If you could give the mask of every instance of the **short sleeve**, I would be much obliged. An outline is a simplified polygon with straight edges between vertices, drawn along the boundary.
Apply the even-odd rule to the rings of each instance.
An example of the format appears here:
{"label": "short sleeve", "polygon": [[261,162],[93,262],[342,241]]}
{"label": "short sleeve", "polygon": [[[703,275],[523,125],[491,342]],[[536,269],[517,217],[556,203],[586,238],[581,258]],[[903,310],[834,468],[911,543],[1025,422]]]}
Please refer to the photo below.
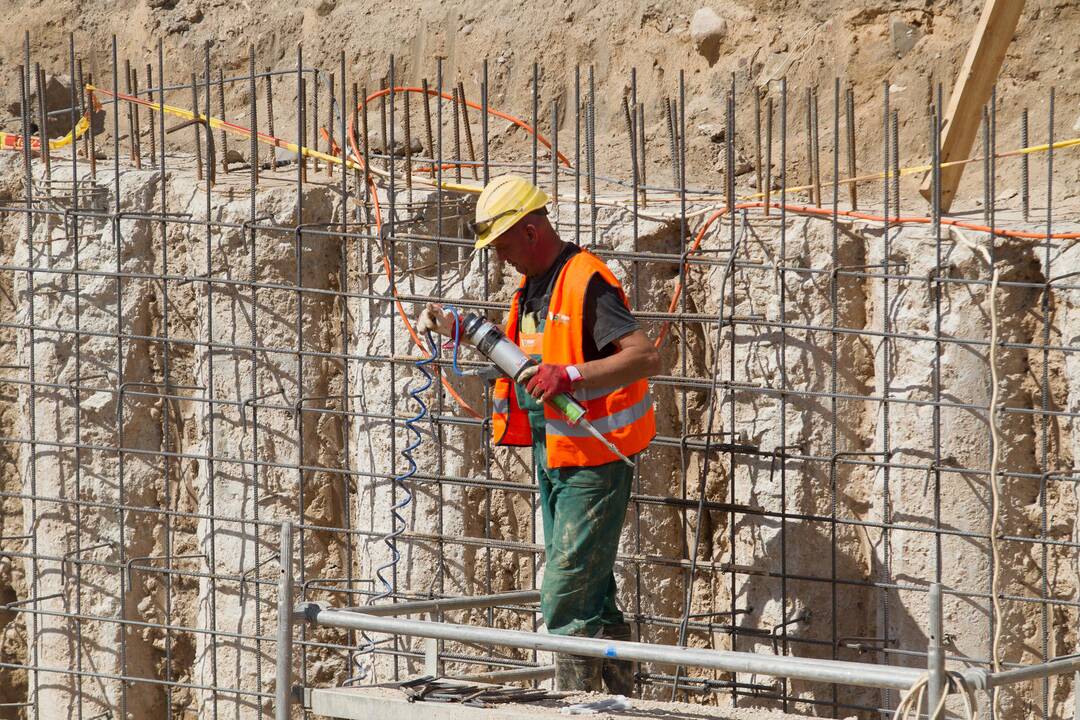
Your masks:
{"label": "short sleeve", "polygon": [[639,324],[623,302],[620,292],[598,275],[594,275],[590,282],[586,295],[584,313],[585,332],[591,336],[597,351],[602,356],[611,354],[613,349],[607,347],[613,342],[639,329]]}

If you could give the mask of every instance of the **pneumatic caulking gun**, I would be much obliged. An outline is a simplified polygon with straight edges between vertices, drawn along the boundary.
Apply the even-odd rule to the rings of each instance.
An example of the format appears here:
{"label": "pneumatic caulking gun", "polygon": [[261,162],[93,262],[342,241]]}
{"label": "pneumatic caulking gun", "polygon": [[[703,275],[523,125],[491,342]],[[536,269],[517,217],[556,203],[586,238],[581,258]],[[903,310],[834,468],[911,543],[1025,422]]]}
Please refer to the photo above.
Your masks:
{"label": "pneumatic caulking gun", "polygon": [[[536,360],[525,353],[513,342],[493,323],[484,318],[473,313],[466,313],[461,319],[461,330],[464,336],[485,356],[490,360],[504,373],[516,382],[525,369],[538,364]],[[570,425],[583,428],[595,438],[600,441],[615,455],[633,468],[634,463],[622,453],[597,429],[585,417],[586,409],[568,393],[562,393],[550,399],[551,403],[565,416]]]}

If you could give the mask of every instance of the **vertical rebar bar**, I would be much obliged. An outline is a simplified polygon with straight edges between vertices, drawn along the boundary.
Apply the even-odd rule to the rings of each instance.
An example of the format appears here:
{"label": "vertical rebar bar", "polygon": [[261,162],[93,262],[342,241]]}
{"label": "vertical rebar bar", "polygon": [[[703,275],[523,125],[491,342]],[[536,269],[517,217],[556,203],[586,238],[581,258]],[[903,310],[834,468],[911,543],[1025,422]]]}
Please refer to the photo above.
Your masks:
{"label": "vertical rebar bar", "polygon": [[[297,529],[299,582],[303,585],[305,581],[306,558],[305,531],[307,503],[304,466],[308,463],[304,439],[306,423],[304,399],[308,393],[305,385],[304,340],[304,325],[305,309],[303,288],[304,284],[304,229],[305,223],[304,184],[307,174],[301,167],[297,167],[294,177],[294,198],[296,222],[293,231],[293,280],[295,299],[293,322],[295,357],[295,391],[298,398],[294,424],[296,434],[294,444],[297,450],[296,490],[299,524]],[[317,99],[320,90],[317,70],[313,79],[316,99],[311,115],[314,149],[318,152],[318,106]],[[302,631],[303,644],[300,652],[301,680],[306,683],[308,679],[308,630],[305,626]],[[303,94],[297,97],[296,115],[302,128],[307,128],[308,108]],[[298,42],[296,70],[297,77],[303,79],[303,47]],[[313,165],[313,173],[318,173],[317,165]],[[285,567],[292,575],[291,564]]]}
{"label": "vertical rebar bar", "polygon": [[588,84],[585,102],[584,125],[585,149],[585,164],[586,168],[585,183],[585,195],[590,201],[591,206],[595,206],[593,179],[594,175],[593,160],[593,154],[594,142],[592,122],[593,117],[594,75],[594,67],[590,65],[588,72]]}
{"label": "vertical rebar bar", "polygon": [[900,148],[898,111],[894,110],[892,114],[892,126],[890,135],[892,146],[892,162],[890,173],[892,185],[893,211],[894,217],[900,218],[901,197],[900,168],[899,146]]}
{"label": "vertical rebar bar", "polygon": [[[880,348],[882,370],[880,407],[882,420],[881,442],[882,464],[882,516],[884,525],[882,535],[882,561],[880,571],[882,586],[891,585],[891,538],[890,527],[892,523],[890,478],[891,458],[889,425],[891,360],[892,347],[890,341],[890,291],[889,283],[891,246],[890,207],[890,154],[891,116],[889,99],[889,83],[887,79],[883,81],[883,148],[883,217],[881,277],[882,295],[881,314],[882,336]],[[881,593],[883,647],[888,647],[890,642],[890,590],[885,586]],[[882,708],[891,709],[891,691],[886,689],[882,691]],[[891,657],[886,654],[882,658],[887,665]]]}
{"label": "vertical rebar bar", "polygon": [[489,129],[489,86],[488,61],[486,56],[482,62],[481,101],[481,124],[483,159],[483,185],[487,185],[490,179],[490,149],[489,144],[490,140]]}
{"label": "vertical rebar bar", "polygon": [[[309,146],[317,153],[320,148],[320,139],[318,130],[319,116],[319,99],[321,92],[321,84],[319,80],[320,71],[317,67],[312,70],[312,76],[311,85],[314,89],[311,100],[312,106],[308,116],[308,109],[305,107],[305,115],[311,118],[310,127],[310,137],[308,134],[308,129],[305,125],[305,131],[303,144]],[[320,167],[320,163],[317,157],[313,157],[312,162],[312,171],[318,173]]]}
{"label": "vertical rebar bar", "polygon": [[216,184],[217,166],[217,150],[213,136],[212,111],[212,91],[213,84],[210,60],[210,42],[206,40],[203,44],[203,104],[207,154],[207,179],[208,185]]}
{"label": "vertical rebar bar", "polygon": [[[1048,102],[1047,131],[1046,235],[1043,250],[1042,276],[1047,281],[1041,295],[1042,334],[1041,338],[1040,425],[1040,470],[1042,486],[1039,499],[1040,511],[1040,540],[1041,612],[1040,623],[1041,627],[1040,660],[1046,663],[1049,659],[1049,641],[1051,618],[1048,600],[1050,596],[1048,577],[1052,571],[1048,562],[1048,506],[1046,485],[1048,474],[1052,471],[1050,457],[1051,390],[1049,385],[1050,365],[1050,345],[1052,325],[1051,279],[1053,275],[1052,261],[1055,243],[1051,236],[1053,232],[1053,189],[1056,87],[1050,86]],[[1043,676],[1041,683],[1041,712],[1044,720],[1048,717],[1050,697],[1049,677]]]}
{"label": "vertical rebar bar", "polygon": [[[271,137],[275,137],[274,88],[274,75],[271,67],[266,68],[265,82],[266,104],[267,126],[268,133]],[[269,168],[271,173],[276,172],[277,167],[276,144],[271,144],[269,150]]]}
{"label": "vertical rebar bar", "polygon": [[388,139],[387,124],[388,84],[387,79],[385,76],[380,79],[380,132],[379,141],[381,144],[381,152],[389,165],[389,159],[392,155],[392,151],[389,147]]}
{"label": "vertical rebar bar", "polygon": [[935,249],[934,288],[934,359],[932,377],[934,407],[932,421],[933,425],[934,467],[933,471],[934,493],[933,505],[935,582],[942,583],[941,486],[942,471],[941,435],[942,361],[944,349],[942,343],[943,296],[946,287],[943,275],[945,271],[941,230],[941,158],[940,154],[942,98],[938,97],[931,114],[930,142],[931,150],[931,218]]}
{"label": "vertical rebar bar", "polygon": [[[152,163],[157,158],[155,116],[154,112],[148,110],[148,121],[149,154]],[[147,101],[153,102],[153,74],[151,62],[146,64]],[[224,135],[224,129],[221,134]]]}
{"label": "vertical rebar bar", "polygon": [[762,196],[764,189],[764,182],[762,172],[761,103],[760,93],[755,88],[753,95],[755,138],[755,166],[757,195]]}
{"label": "vertical rebar bar", "polygon": [[463,82],[459,80],[457,86],[459,104],[469,158],[468,157],[472,171],[473,179],[479,179],[479,174],[476,162],[476,156],[469,118],[468,105],[464,91],[464,87]]}
{"label": "vertical rebar bar", "polygon": [[[1028,152],[1021,155],[1021,187],[1022,217],[1025,222],[1029,222],[1030,208],[1029,158]],[[1029,110],[1026,106],[1022,111],[1021,118],[1020,141],[1020,146],[1023,150],[1029,147]],[[1076,704],[1080,707],[1080,703]]]}
{"label": "vertical rebar bar", "polygon": [[364,170],[365,205],[369,212],[370,210],[368,206],[371,202],[370,191],[371,193],[371,172],[370,168],[371,158],[371,153],[369,137],[369,123],[368,114],[369,104],[367,100],[368,94],[367,87],[362,87],[362,111],[361,115],[362,127],[362,146]]}
{"label": "vertical rebar bar", "polygon": [[982,170],[983,214],[983,224],[989,226],[990,222],[991,205],[993,204],[993,198],[991,192],[990,163],[990,122],[988,106],[983,106],[982,111],[982,156],[981,160]]}
{"label": "vertical rebar bar", "polygon": [[[136,147],[137,135],[135,115],[137,103],[127,103],[128,133],[129,156],[137,169],[141,169],[141,161]],[[133,70],[129,59],[125,59],[124,64],[125,88],[128,95],[133,95],[132,74]]]}
{"label": "vertical rebar bar", "polygon": [[[405,165],[405,183],[407,191],[407,200],[410,207],[412,203],[412,175],[413,171],[412,156],[411,108],[411,93],[407,92],[402,92],[403,114],[403,118]],[[409,245],[410,250],[414,247],[411,242]]]}
{"label": "vertical rebar bar", "polygon": [[[424,123],[426,142],[426,151],[429,158],[433,158],[435,154],[430,101],[431,92],[429,86],[428,80],[426,77],[422,79],[422,91],[424,114]],[[441,108],[441,97],[437,101]]]}
{"label": "vertical rebar bar", "polygon": [[[133,139],[134,156],[137,169],[141,169],[142,165],[141,156],[141,118],[140,107],[138,103],[129,103],[134,116],[132,137]],[[137,68],[130,68],[130,82],[131,86],[129,91],[132,96],[137,98],[139,94],[139,86],[137,72]]]}
{"label": "vertical rebar bar", "polygon": [[531,126],[533,130],[532,134],[531,179],[533,185],[538,185],[538,148],[539,126],[539,67],[538,63],[534,61],[532,68],[532,121]]}
{"label": "vertical rebar bar", "polygon": [[[632,183],[634,187],[633,198],[634,207],[636,207],[638,194],[637,189],[638,175],[638,161],[637,144],[635,134],[634,121],[630,105],[630,101],[628,97],[624,95],[622,101],[624,122],[626,127],[630,153],[631,175]],[[637,218],[636,211],[633,216],[633,220],[636,226]]]}
{"label": "vertical rebar bar", "polygon": [[[162,386],[165,394],[171,394],[170,388],[172,356],[169,338],[170,315],[172,306],[169,296],[169,283],[164,279],[161,283],[161,332],[163,339],[161,346],[161,368]],[[172,626],[174,577],[171,572],[172,566],[174,518],[167,515],[163,520],[164,580],[164,598],[165,625]],[[172,408],[170,402],[166,401],[161,404],[162,451],[162,473],[166,480],[163,494],[166,507],[172,507],[173,484],[171,480],[172,463],[170,457],[172,430]],[[162,217],[158,225],[161,245],[160,267],[162,275],[167,278],[170,272],[168,226],[163,216],[168,212],[167,185],[163,159],[160,170],[159,195],[158,201]],[[164,631],[165,661],[165,680],[171,683],[173,679],[173,632],[168,626]],[[173,714],[174,685],[166,685],[166,701],[167,715],[170,719]],[[199,119],[198,97],[194,71],[191,75],[194,119]],[[199,126],[196,122],[196,147],[197,157],[201,158],[198,133]],[[136,136],[138,127],[136,122],[135,129]],[[213,175],[212,168],[209,175]]]}
{"label": "vertical rebar bar", "polygon": [[[247,70],[249,129],[249,195],[248,222],[250,303],[249,313],[250,317],[251,337],[249,397],[256,398],[259,394],[258,330],[259,326],[257,284],[258,275],[257,256],[258,230],[256,226],[257,212],[257,186],[259,179],[258,141],[256,132],[258,127],[256,59],[254,44],[249,44]],[[260,473],[260,448],[258,406],[254,402],[251,406],[250,442],[251,464],[251,536],[253,540],[253,568],[261,568],[262,547],[261,506],[262,489],[259,485],[268,474]],[[255,666],[255,689],[261,690],[263,681],[262,618],[262,584],[255,582],[254,586]],[[302,221],[298,214],[297,223]],[[300,53],[298,44],[298,63]]]}
{"label": "vertical rebar bar", "polygon": [[[92,118],[88,134],[89,138],[89,156],[91,172],[91,177],[96,180],[97,176],[97,149],[96,145],[97,137],[97,133],[95,124]],[[92,75],[88,75],[87,80],[89,84],[94,84],[94,79]],[[97,113],[92,112],[91,118]],[[162,144],[164,145],[165,141],[162,137]]]}
{"label": "vertical rebar bar", "polygon": [[771,209],[772,183],[772,158],[773,136],[774,106],[773,98],[771,96],[767,98],[766,115],[766,134],[764,168],[765,175],[764,186],[764,199],[765,205],[764,212],[765,216],[769,216]]}
{"label": "vertical rebar bar", "polygon": [[49,126],[47,106],[45,95],[45,89],[46,85],[44,72],[39,63],[35,63],[34,69],[37,92],[38,126],[40,141],[40,151],[44,166],[47,192],[51,192],[51,150],[49,142]]}
{"label": "vertical rebar bar", "polygon": [[[353,159],[359,161],[354,167],[354,183],[358,193],[362,193],[362,201],[356,205],[356,219],[358,223],[363,222],[367,216],[370,188],[367,179],[369,156],[367,150],[367,115],[366,86],[362,97],[357,82],[353,81],[351,85],[351,100],[352,116],[349,127],[349,133],[355,132],[355,127],[357,120],[357,115],[361,114],[361,103],[363,106],[362,149],[360,149],[361,156]],[[357,243],[357,257],[359,257],[361,245],[370,248],[370,243]],[[357,151],[350,145],[346,154]],[[362,267],[362,263],[358,261],[357,268]],[[360,171],[362,165],[364,176]]]}
{"label": "vertical rebar bar", "polygon": [[559,122],[557,101],[552,99],[551,106],[551,176],[552,202],[556,207],[559,203],[559,161],[558,140]]}
{"label": "vertical rebar bar", "polygon": [[[396,71],[395,57],[392,53],[389,57],[387,82],[389,91],[387,98],[388,118],[387,127],[389,135],[390,159],[388,165],[389,175],[387,189],[388,216],[384,226],[386,230],[385,241],[391,258],[397,258],[397,208],[396,167],[393,150],[395,143],[396,124],[395,119],[395,99]],[[390,445],[391,457],[390,470],[393,475],[397,476],[398,448],[397,432],[398,422],[395,415],[391,421],[390,434]],[[391,571],[391,596],[399,590],[399,564],[394,562]],[[391,407],[397,407],[396,367],[391,363],[390,374],[392,393]],[[398,493],[397,482],[390,484],[392,506],[398,503]],[[400,669],[398,655],[394,654],[394,679],[398,680]],[[391,354],[397,351],[395,333],[392,326],[390,341]],[[395,636],[393,648],[396,652],[400,647],[400,639]],[[391,553],[396,556],[396,545],[391,548]],[[396,528],[396,520],[391,520],[392,528]]]}
{"label": "vertical rebar bar", "polygon": [[[206,362],[206,386],[210,388],[208,401],[205,405],[204,421],[207,429],[206,494],[209,511],[209,537],[205,545],[207,566],[209,571],[207,604],[209,612],[209,625],[211,632],[216,632],[218,625],[217,608],[219,587],[216,576],[218,543],[217,498],[215,483],[216,413],[214,393],[214,362]],[[209,183],[204,188],[204,260],[206,276],[210,277],[213,264],[212,189]],[[208,281],[205,285],[205,335],[202,339],[208,346],[214,337],[214,284]],[[211,105],[211,60],[210,41],[203,44],[204,73],[207,83],[205,98],[208,116]],[[219,686],[218,663],[218,643],[209,643],[210,683],[215,687]],[[221,120],[225,119],[223,70],[218,68],[218,85]],[[211,694],[211,720],[219,719],[219,693],[215,692]],[[163,41],[159,38],[158,47],[159,76],[164,79],[164,58]],[[222,171],[227,172],[225,133],[223,128],[220,133],[222,140]],[[159,162],[159,171],[164,179],[166,158],[163,141]],[[160,132],[164,138],[165,119],[163,113],[158,113]],[[160,93],[161,103],[164,104],[164,89]],[[166,189],[162,183],[163,196]]]}
{"label": "vertical rebar bar", "polygon": [[[254,220],[254,187],[258,184],[260,164],[258,144],[256,135],[258,127],[257,116],[257,90],[255,64],[255,50],[253,44],[249,44],[248,61],[248,125],[250,129],[249,136],[249,161],[252,190],[253,218]],[[254,246],[254,231],[252,231],[252,242]],[[252,362],[256,360],[255,355]]]}
{"label": "vertical rebar bar", "polygon": [[[327,139],[327,154],[333,156],[337,153],[334,152],[334,131],[335,119],[334,115],[336,108],[337,100],[335,96],[335,73],[329,73],[327,87],[327,123],[326,127]],[[327,175],[332,178],[335,163],[327,161],[326,164]],[[344,145],[344,137],[341,138],[342,145]],[[344,160],[345,155],[341,154]],[[341,169],[344,171],[344,164]]]}
{"label": "vertical rebar bar", "polygon": [[580,66],[575,64],[574,83],[574,105],[575,111],[574,128],[575,138],[574,181],[574,243],[580,246],[580,232],[581,224],[580,220],[581,206],[581,102]]}
{"label": "vertical rebar bar", "polygon": [[[20,92],[20,111],[25,211],[24,216],[24,236],[28,258],[34,258],[34,194],[31,155],[31,119],[29,79],[27,75],[30,66],[29,35],[28,31],[25,37],[23,64],[18,69]],[[29,326],[28,335],[28,373],[29,477],[32,500],[30,504],[31,518],[38,518],[37,489],[37,471],[38,449],[37,438],[36,327],[35,284],[33,268],[29,268],[26,273]],[[32,667],[28,698],[33,704],[35,720],[39,717],[40,679],[40,634],[38,613],[32,613],[30,620],[30,659]],[[39,597],[40,575],[37,532],[31,534],[31,580],[29,590],[30,597]]]}
{"label": "vertical rebar bar", "polygon": [[[115,303],[113,309],[116,325],[115,353],[116,361],[113,369],[117,387],[124,381],[125,375],[123,292],[123,237],[120,229],[121,193],[119,157],[120,153],[120,103],[112,102],[112,190],[110,222],[113,245],[115,282]],[[116,434],[119,450],[116,460],[116,474],[117,502],[121,508],[126,507],[126,456],[124,452],[124,403],[119,399],[116,405]],[[118,514],[117,546],[120,564],[126,563],[129,549],[126,542],[128,515],[121,509]],[[117,39],[114,33],[111,37],[110,56],[111,85],[112,97],[116,97],[120,89]],[[126,620],[128,598],[122,569],[118,578],[118,592],[117,615],[120,621]],[[122,675],[128,675],[128,633],[120,632],[119,668]],[[129,689],[127,683],[121,683],[120,694],[120,713],[122,717],[128,717],[128,701]]]}
{"label": "vertical rebar bar", "polygon": [[[685,74],[680,70],[678,88],[678,96],[675,104],[669,102],[668,111],[672,142],[679,138],[678,147],[671,147],[676,169],[676,188],[678,192],[680,212],[679,219],[679,248],[684,257],[688,250],[685,180],[681,162],[685,157],[680,123],[685,122]],[[689,617],[693,601],[697,553],[695,547],[691,553],[691,566],[684,579],[683,604],[679,627],[678,644],[683,647],[686,643]],[[680,451],[680,498],[688,499],[687,482],[688,455],[685,446]],[[687,369],[685,346],[685,319],[679,318],[679,334],[682,347],[680,369],[685,376]],[[684,390],[679,419],[684,429],[688,426],[688,416],[687,405]],[[670,699],[676,701],[682,667],[676,667]],[[679,284],[685,284],[688,271],[687,263],[682,261],[679,265]],[[687,303],[685,294],[680,298],[682,314],[686,313]],[[699,532],[703,518],[698,512],[695,535]],[[699,487],[699,506],[703,495],[703,487]]]}
{"label": "vertical rebar bar", "polygon": [[664,101],[667,120],[670,155],[671,155],[673,188],[678,188],[678,183],[680,175],[678,161],[676,128],[675,107],[670,98],[665,98]]}
{"label": "vertical rebar bar", "polygon": [[[839,644],[838,609],[839,601],[838,582],[838,537],[839,495],[837,465],[839,441],[838,403],[839,369],[839,268],[840,264],[839,247],[839,157],[841,112],[840,99],[840,80],[838,76],[834,79],[833,106],[832,197],[830,219],[831,240],[830,257],[830,311],[829,332],[830,342],[829,365],[829,454],[830,460],[829,464],[830,612],[830,637],[831,659],[838,659]],[[832,717],[838,717],[839,689],[835,683],[830,688]],[[784,712],[788,712],[787,690],[785,686]]]}
{"label": "vertical rebar bar", "polygon": [[846,89],[845,100],[846,126],[847,169],[849,178],[848,189],[852,211],[858,209],[857,195],[856,170],[857,166],[856,159],[856,136],[854,96],[854,89],[850,87]]}
{"label": "vertical rebar bar", "polygon": [[815,203],[819,208],[822,204],[821,191],[820,152],[820,142],[818,112],[818,95],[817,88],[815,85],[811,95],[812,117],[812,135],[813,157],[813,179]]}
{"label": "vertical rebar bar", "polygon": [[644,103],[639,103],[637,109],[638,118],[639,150],[639,159],[640,177],[639,181],[641,190],[641,204],[644,208],[647,204],[646,147],[645,120]]}
{"label": "vertical rebar bar", "polygon": [[[339,409],[343,412],[342,425],[342,454],[345,473],[338,478],[343,505],[342,524],[346,530],[343,539],[345,546],[345,587],[351,590],[354,584],[355,556],[352,534],[354,512],[352,487],[352,435],[354,427],[351,402],[352,382],[346,360],[342,377]],[[338,129],[341,147],[340,192],[342,207],[340,217],[342,235],[350,233],[349,214],[345,207],[349,196],[349,148],[346,112],[348,103],[345,50],[340,50],[339,55],[339,79],[338,95],[340,99]],[[342,344],[346,351],[351,347],[353,329],[349,299],[351,270],[349,264],[350,243],[343,241],[340,245],[339,289],[346,295],[340,303],[339,323],[342,330]],[[350,633],[346,641],[351,648],[356,646],[356,633]],[[350,657],[345,666],[352,668],[352,662]],[[437,234],[441,235],[441,226],[437,226]]]}
{"label": "vertical rebar bar", "polygon": [[[75,378],[80,379],[75,385],[73,395],[74,407],[82,407],[81,379],[82,375],[81,299],[80,214],[80,190],[77,141],[73,138],[71,157],[72,194],[71,199],[72,216],[70,226],[65,228],[72,240],[74,327],[74,340],[73,345]],[[83,107],[81,86],[77,88],[74,81],[77,77],[74,32],[68,32],[68,73],[72,81],[69,93],[70,123],[73,135],[80,115],[78,108]],[[83,623],[75,623],[75,648],[76,694],[80,699],[76,708],[76,720],[84,720],[81,699],[84,690],[83,665]],[[74,550],[79,557],[82,553],[83,509],[80,503],[74,509]],[[74,450],[74,497],[82,498],[82,454],[77,446]],[[83,601],[81,565],[75,565],[74,608],[76,615],[83,615]],[[82,421],[79,413],[74,413],[74,439],[77,444],[81,444],[82,432]]]}
{"label": "vertical rebar bar", "polygon": [[462,159],[460,131],[460,115],[461,97],[458,92],[458,88],[456,86],[452,88],[453,142],[453,148],[455,172],[455,181],[460,184],[462,179]]}
{"label": "vertical rebar bar", "polygon": [[194,130],[195,140],[194,146],[196,162],[197,180],[201,182],[204,178],[203,165],[203,155],[201,141],[201,126],[199,122],[197,78],[195,72],[190,72],[190,79],[192,110],[195,121],[192,126]]}
{"label": "vertical rebar bar", "polygon": [[[222,172],[228,174],[229,164],[228,135],[223,126],[219,134],[220,141],[221,163]],[[219,115],[223,121],[226,119],[225,85],[223,71],[219,66],[218,73],[218,105]]]}
{"label": "vertical rebar bar", "polygon": [[805,116],[806,168],[806,174],[807,196],[808,202],[812,204],[820,204],[815,196],[814,171],[813,114],[812,89],[807,87],[805,93],[806,112]]}
{"label": "vertical rebar bar", "polygon": [[307,129],[307,80],[300,71],[297,75],[298,91],[297,138],[297,159],[303,183],[307,181]]}
{"label": "vertical rebar bar", "polygon": [[595,97],[595,76],[594,67],[590,65],[588,78],[589,82],[587,128],[589,185],[590,213],[590,243],[595,245],[597,241],[597,228],[598,206],[596,196],[596,177],[597,173],[596,162]]}
{"label": "vertical rebar bar", "polygon": [[996,85],[992,88],[989,108],[990,130],[990,138],[988,153],[990,165],[989,181],[991,202],[990,209],[991,216],[989,226],[993,229],[996,225],[996,204],[997,200],[996,183],[996,134],[997,112],[997,90]]}
{"label": "vertical rebar bar", "polygon": [[734,218],[735,192],[735,171],[734,164],[735,151],[728,127],[732,124],[732,115],[734,111],[734,99],[729,93],[725,98],[725,124],[724,145],[725,185],[724,189],[725,197],[725,207],[729,219]]}
{"label": "vertical rebar bar", "polygon": [[[780,393],[779,402],[779,443],[772,460],[779,463],[780,487],[780,611],[781,653],[788,654],[788,576],[787,553],[788,520],[787,503],[788,496],[787,473],[787,457],[788,447],[787,439],[788,379],[787,370],[787,328],[782,323],[780,327],[779,358]],[[786,203],[782,203],[778,243],[778,255],[775,262],[779,267],[778,318],[787,318],[787,248]],[[783,686],[786,707],[788,688],[786,682]],[[737,687],[733,691],[733,704],[737,694]],[[782,81],[786,92],[786,77]],[[733,650],[735,640],[738,636],[733,636]]]}
{"label": "vertical rebar bar", "polygon": [[[88,130],[83,137],[83,154],[89,161],[92,155],[90,139],[94,132],[94,126],[95,114],[92,109],[90,103],[90,99],[86,90],[86,84],[92,80],[88,77],[84,78],[82,63],[82,58],[77,58],[76,63],[76,71],[78,79],[80,106],[87,115],[90,121]],[[97,177],[94,171],[94,163],[91,162],[91,178]]]}

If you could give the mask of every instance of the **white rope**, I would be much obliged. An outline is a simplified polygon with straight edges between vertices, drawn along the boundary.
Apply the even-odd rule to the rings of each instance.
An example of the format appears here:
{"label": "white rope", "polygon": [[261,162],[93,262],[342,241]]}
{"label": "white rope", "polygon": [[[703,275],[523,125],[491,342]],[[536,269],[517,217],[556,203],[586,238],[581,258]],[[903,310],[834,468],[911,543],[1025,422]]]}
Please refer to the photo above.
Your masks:
{"label": "white rope", "polygon": [[[928,715],[929,720],[936,720],[942,716],[949,691],[956,687],[964,706],[964,712],[963,717],[967,720],[978,720],[977,708],[972,691],[959,675],[950,672],[946,676],[948,687],[943,689],[940,697],[935,707]],[[924,673],[902,696],[895,710],[894,720],[920,720],[920,710],[923,706],[930,677],[928,673]]]}
{"label": "white rope", "polygon": [[[994,268],[989,294],[991,329],[989,360],[992,386],[990,404],[988,412],[991,432],[991,454],[990,485],[992,497],[990,532],[990,541],[992,556],[991,589],[994,626],[992,642],[992,664],[994,672],[1000,672],[1000,648],[1002,636],[1002,614],[999,595],[1000,575],[1000,553],[998,543],[998,524],[1000,516],[999,461],[999,449],[1000,443],[997,413],[999,398],[999,385],[997,356],[999,328],[998,321],[997,293],[1000,277],[1000,271]],[[998,692],[996,687],[992,693],[992,703],[995,716],[998,709]]]}

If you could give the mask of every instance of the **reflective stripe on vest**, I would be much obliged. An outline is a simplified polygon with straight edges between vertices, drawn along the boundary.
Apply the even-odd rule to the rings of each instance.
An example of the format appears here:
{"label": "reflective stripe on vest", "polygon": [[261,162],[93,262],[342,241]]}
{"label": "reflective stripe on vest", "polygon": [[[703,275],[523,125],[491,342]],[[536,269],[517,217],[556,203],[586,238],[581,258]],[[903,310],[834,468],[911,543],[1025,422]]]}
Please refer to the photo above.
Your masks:
{"label": "reflective stripe on vest", "polygon": [[[647,394],[642,400],[628,408],[616,412],[610,415],[589,421],[595,428],[605,435],[618,431],[645,417],[654,404],[651,394]],[[589,438],[594,437],[583,427],[570,425],[566,420],[546,418],[546,431],[549,436],[555,436],[581,438]]]}

